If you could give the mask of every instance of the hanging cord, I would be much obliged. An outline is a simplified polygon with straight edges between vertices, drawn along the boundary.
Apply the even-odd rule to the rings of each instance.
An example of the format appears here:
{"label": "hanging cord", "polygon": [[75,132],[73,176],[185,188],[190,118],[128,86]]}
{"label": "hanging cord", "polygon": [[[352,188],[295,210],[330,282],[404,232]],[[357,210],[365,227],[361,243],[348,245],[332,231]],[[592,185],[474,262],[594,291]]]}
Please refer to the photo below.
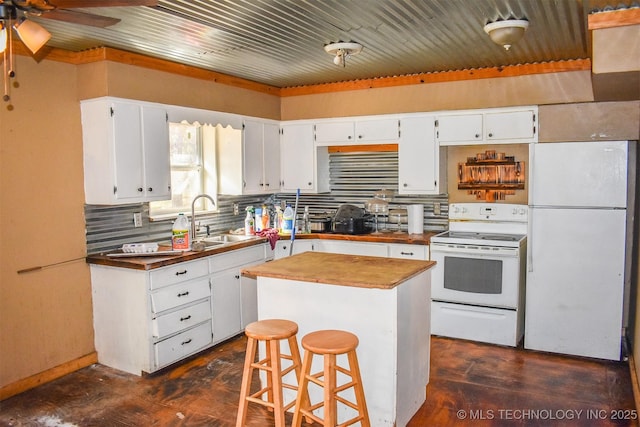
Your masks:
{"label": "hanging cord", "polygon": [[23,269],[17,271],[17,274],[21,274],[33,272],[38,271],[45,269],[79,261],[81,260],[85,261],[86,257],[79,257],[73,259],[57,262],[44,265],[31,267]]}

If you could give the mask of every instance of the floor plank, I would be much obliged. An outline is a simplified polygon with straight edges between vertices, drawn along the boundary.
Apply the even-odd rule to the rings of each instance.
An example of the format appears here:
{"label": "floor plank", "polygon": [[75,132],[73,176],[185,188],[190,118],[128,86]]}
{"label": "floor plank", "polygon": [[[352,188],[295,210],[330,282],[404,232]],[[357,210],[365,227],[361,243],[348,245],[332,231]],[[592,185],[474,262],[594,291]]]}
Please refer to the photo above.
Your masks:
{"label": "floor plank", "polygon": [[[432,337],[431,381],[427,388],[427,400],[410,422],[408,427],[439,426],[637,426],[636,413],[627,363],[567,357],[447,338]],[[152,375],[139,377],[96,364],[8,399],[0,403],[0,426],[216,426],[223,427],[235,425],[246,340],[240,335],[185,362]],[[247,426],[273,426],[273,415],[265,409],[250,404]]]}

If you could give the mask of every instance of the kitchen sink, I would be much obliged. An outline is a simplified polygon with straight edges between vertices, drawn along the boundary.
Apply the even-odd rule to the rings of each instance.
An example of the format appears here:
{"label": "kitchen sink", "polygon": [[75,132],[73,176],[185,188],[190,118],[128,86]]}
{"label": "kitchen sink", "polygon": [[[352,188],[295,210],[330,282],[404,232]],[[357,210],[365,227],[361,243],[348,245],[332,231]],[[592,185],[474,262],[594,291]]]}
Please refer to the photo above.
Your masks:
{"label": "kitchen sink", "polygon": [[242,235],[228,234],[220,234],[222,235],[217,235],[209,237],[202,239],[205,244],[220,244],[240,242],[257,239],[259,237]]}

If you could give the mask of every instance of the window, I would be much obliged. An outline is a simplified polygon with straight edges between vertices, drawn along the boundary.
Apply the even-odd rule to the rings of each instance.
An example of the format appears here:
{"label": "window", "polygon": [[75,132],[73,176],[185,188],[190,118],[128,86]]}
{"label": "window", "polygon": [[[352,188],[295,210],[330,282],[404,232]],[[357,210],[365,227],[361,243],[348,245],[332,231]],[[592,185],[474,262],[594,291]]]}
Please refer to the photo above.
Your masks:
{"label": "window", "polygon": [[[192,200],[199,194],[205,193],[217,200],[216,160],[215,155],[216,128],[210,125],[201,125],[197,122],[190,124],[186,122],[169,123],[170,147],[171,183],[172,200],[150,202],[150,218],[159,219],[166,217],[172,217],[181,212],[190,213]],[[198,212],[213,211],[217,208],[204,198],[199,198],[195,207]]]}

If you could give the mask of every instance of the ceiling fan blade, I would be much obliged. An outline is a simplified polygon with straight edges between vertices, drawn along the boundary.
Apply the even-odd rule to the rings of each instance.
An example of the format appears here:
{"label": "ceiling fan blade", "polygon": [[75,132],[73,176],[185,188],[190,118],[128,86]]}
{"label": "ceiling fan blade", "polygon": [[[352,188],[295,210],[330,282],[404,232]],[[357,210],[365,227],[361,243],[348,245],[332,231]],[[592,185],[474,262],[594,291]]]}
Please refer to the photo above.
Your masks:
{"label": "ceiling fan blade", "polygon": [[120,19],[70,10],[53,10],[42,14],[40,17],[50,19],[71,23],[102,28],[116,24],[121,21]]}
{"label": "ceiling fan blade", "polygon": [[49,0],[50,3],[60,9],[86,8],[95,7],[109,7],[132,6],[156,6],[159,2],[156,0]]}

